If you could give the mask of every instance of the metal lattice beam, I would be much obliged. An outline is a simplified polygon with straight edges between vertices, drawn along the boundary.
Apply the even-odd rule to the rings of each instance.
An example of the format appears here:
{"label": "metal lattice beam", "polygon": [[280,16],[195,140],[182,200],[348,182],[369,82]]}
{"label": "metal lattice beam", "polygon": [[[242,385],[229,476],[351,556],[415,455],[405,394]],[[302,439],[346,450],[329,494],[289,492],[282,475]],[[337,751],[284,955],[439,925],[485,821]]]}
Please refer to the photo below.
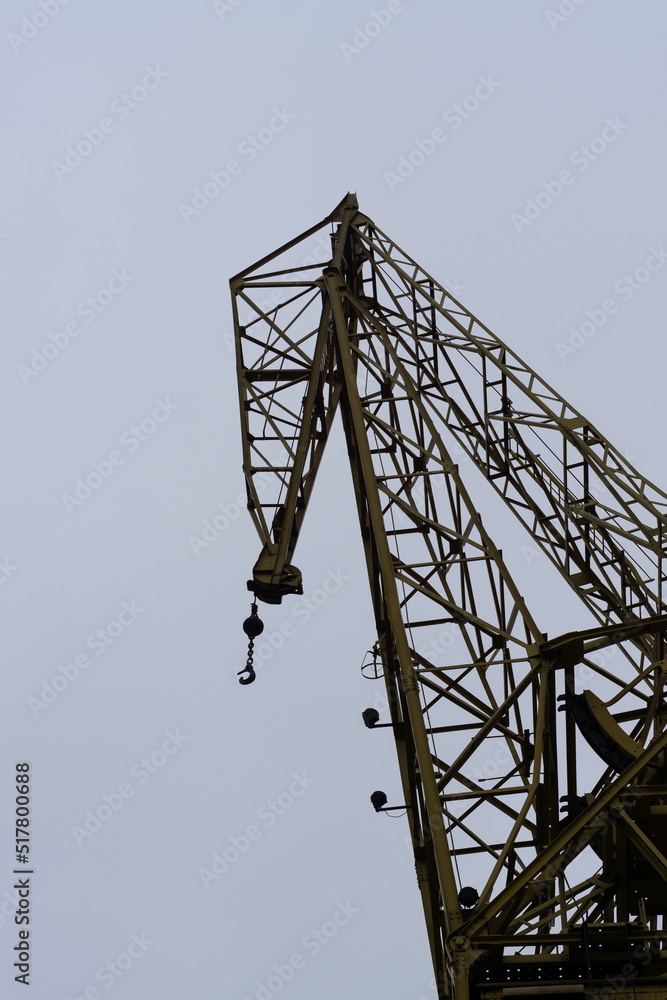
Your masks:
{"label": "metal lattice beam", "polygon": [[[664,662],[667,495],[642,478],[601,434],[363,215],[350,194],[326,220],[232,279],[244,462],[249,508],[264,547],[249,585],[258,598],[272,604],[301,591],[301,575],[291,562],[332,423],[339,409],[345,429],[378,637],[427,928],[441,996],[491,993],[495,975],[519,982],[584,981],[607,967],[589,945],[592,928],[632,924],[633,941],[659,939],[666,908],[667,839],[655,817],[662,816],[664,728]],[[598,622],[598,627],[547,642],[486,528],[447,447],[453,437],[539,544]],[[587,725],[604,761],[592,796],[577,794],[577,749]],[[299,264],[303,243],[324,226],[332,228],[332,257],[325,267]],[[502,750],[504,771],[489,788],[474,773],[491,745]],[[581,661],[593,670],[606,700],[575,692],[574,666]],[[613,675],[590,657],[610,643],[621,647],[624,661]],[[589,872],[571,887],[567,870],[586,856]],[[456,638],[445,656],[437,640],[445,625]],[[558,812],[563,795],[569,796],[567,817]],[[477,886],[477,902],[460,889]],[[260,494],[258,474],[271,484]],[[665,970],[654,960],[651,974]]]}

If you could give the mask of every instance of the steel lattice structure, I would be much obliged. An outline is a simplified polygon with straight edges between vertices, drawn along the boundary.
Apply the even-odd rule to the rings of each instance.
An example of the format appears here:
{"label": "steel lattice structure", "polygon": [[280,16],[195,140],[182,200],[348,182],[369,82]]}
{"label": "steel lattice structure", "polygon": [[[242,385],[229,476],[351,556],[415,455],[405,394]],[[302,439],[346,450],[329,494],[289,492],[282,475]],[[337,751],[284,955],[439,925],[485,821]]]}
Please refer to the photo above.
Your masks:
{"label": "steel lattice structure", "polygon": [[[248,589],[268,604],[303,590],[292,558],[332,423],[339,409],[344,425],[374,608],[378,655],[385,681],[439,996],[490,997],[527,992],[602,992],[612,980],[620,996],[652,996],[666,970],[667,856],[664,703],[667,547],[667,495],[644,479],[596,429],[359,211],[356,198],[349,194],[328,218],[232,279],[244,462],[249,508],[263,545]],[[455,439],[592,613],[593,628],[548,641],[519,592],[446,447]],[[577,760],[586,739],[601,760],[596,784],[577,788]],[[331,229],[331,260],[323,265],[301,258],[313,235]],[[492,786],[475,776],[476,763],[488,759],[490,746],[504,767]],[[592,670],[590,691],[577,691],[577,664]],[[613,673],[596,652],[609,645],[619,649]],[[443,652],[443,628],[457,639]]]}

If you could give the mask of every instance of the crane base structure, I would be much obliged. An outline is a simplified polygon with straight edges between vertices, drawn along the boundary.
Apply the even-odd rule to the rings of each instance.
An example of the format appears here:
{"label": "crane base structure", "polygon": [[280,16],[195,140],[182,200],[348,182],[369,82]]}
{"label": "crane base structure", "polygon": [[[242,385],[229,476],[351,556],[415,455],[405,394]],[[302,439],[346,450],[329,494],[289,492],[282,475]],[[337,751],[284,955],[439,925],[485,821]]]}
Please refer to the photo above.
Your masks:
{"label": "crane base structure", "polygon": [[[386,721],[371,709],[363,714],[369,729],[384,723],[393,729],[415,863],[439,997],[482,1000],[543,996],[665,1000],[667,991],[667,731],[665,727],[667,495],[642,477],[603,435],[361,212],[355,196],[349,193],[330,216],[231,279],[247,504],[263,546],[248,585],[254,600],[274,605],[303,589],[293,557],[319,466],[338,411],[343,423],[375,618],[374,674],[384,679],[389,708]],[[590,612],[590,628],[550,639],[533,617],[470,494],[452,454],[455,445],[473,486],[482,474]],[[252,650],[240,682],[253,682],[252,644],[262,627],[255,608],[245,624]],[[329,231],[332,256],[324,263],[306,255],[312,239]],[[372,801],[378,811],[386,807],[378,791]]]}

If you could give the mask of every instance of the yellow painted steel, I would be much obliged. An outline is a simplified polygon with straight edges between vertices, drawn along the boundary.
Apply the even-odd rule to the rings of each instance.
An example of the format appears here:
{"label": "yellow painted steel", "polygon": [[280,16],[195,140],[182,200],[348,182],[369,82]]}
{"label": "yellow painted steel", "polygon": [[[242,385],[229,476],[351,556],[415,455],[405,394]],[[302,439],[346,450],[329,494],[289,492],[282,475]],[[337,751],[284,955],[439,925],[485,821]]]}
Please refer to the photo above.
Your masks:
{"label": "yellow painted steel", "polygon": [[[438,993],[459,1000],[586,992],[594,1000],[614,980],[617,995],[649,1000],[667,971],[662,948],[667,940],[667,813],[665,667],[667,540],[667,495],[638,473],[604,436],[365,216],[351,194],[325,219],[232,279],[243,456],[249,509],[263,546],[248,586],[260,601],[277,604],[302,590],[301,574],[292,561],[333,420],[340,414],[344,426],[370,586],[377,638]],[[589,611],[596,626],[549,640],[536,622],[477,509],[445,438],[485,477]],[[584,725],[594,726],[617,752],[609,760],[631,760],[620,775],[602,761],[587,788],[578,763]],[[332,257],[320,266],[303,257],[309,239],[326,228],[331,231]],[[579,663],[590,671],[589,689],[577,695]],[[613,671],[607,668],[604,650],[618,651]]]}

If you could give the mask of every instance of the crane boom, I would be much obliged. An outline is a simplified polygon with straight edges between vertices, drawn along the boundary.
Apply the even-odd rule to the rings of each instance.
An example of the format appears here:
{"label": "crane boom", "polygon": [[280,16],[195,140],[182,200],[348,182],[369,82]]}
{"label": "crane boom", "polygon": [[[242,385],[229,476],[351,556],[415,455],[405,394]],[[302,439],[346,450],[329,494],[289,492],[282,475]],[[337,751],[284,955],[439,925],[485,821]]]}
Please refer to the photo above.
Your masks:
{"label": "crane boom", "polygon": [[[594,992],[612,976],[622,976],[621,997],[643,990],[647,1000],[667,966],[660,954],[667,903],[667,783],[664,778],[665,581],[667,545],[667,495],[651,484],[586,420],[360,212],[355,195],[348,195],[327,219],[231,279],[248,506],[263,545],[248,589],[269,605],[302,591],[301,573],[291,562],[333,420],[342,413],[377,630],[377,653],[385,683],[439,996],[486,1000],[526,992]],[[550,640],[537,623],[488,531],[451,454],[452,440],[484,475],[590,611],[596,627]],[[299,259],[311,236],[331,226],[332,258],[323,265]],[[598,754],[600,768],[582,793],[577,783],[588,780],[577,764],[583,740]],[[490,788],[480,772],[491,746],[502,766]],[[595,654],[609,645],[623,652],[613,674]],[[596,690],[577,691],[578,665],[588,666]]]}

